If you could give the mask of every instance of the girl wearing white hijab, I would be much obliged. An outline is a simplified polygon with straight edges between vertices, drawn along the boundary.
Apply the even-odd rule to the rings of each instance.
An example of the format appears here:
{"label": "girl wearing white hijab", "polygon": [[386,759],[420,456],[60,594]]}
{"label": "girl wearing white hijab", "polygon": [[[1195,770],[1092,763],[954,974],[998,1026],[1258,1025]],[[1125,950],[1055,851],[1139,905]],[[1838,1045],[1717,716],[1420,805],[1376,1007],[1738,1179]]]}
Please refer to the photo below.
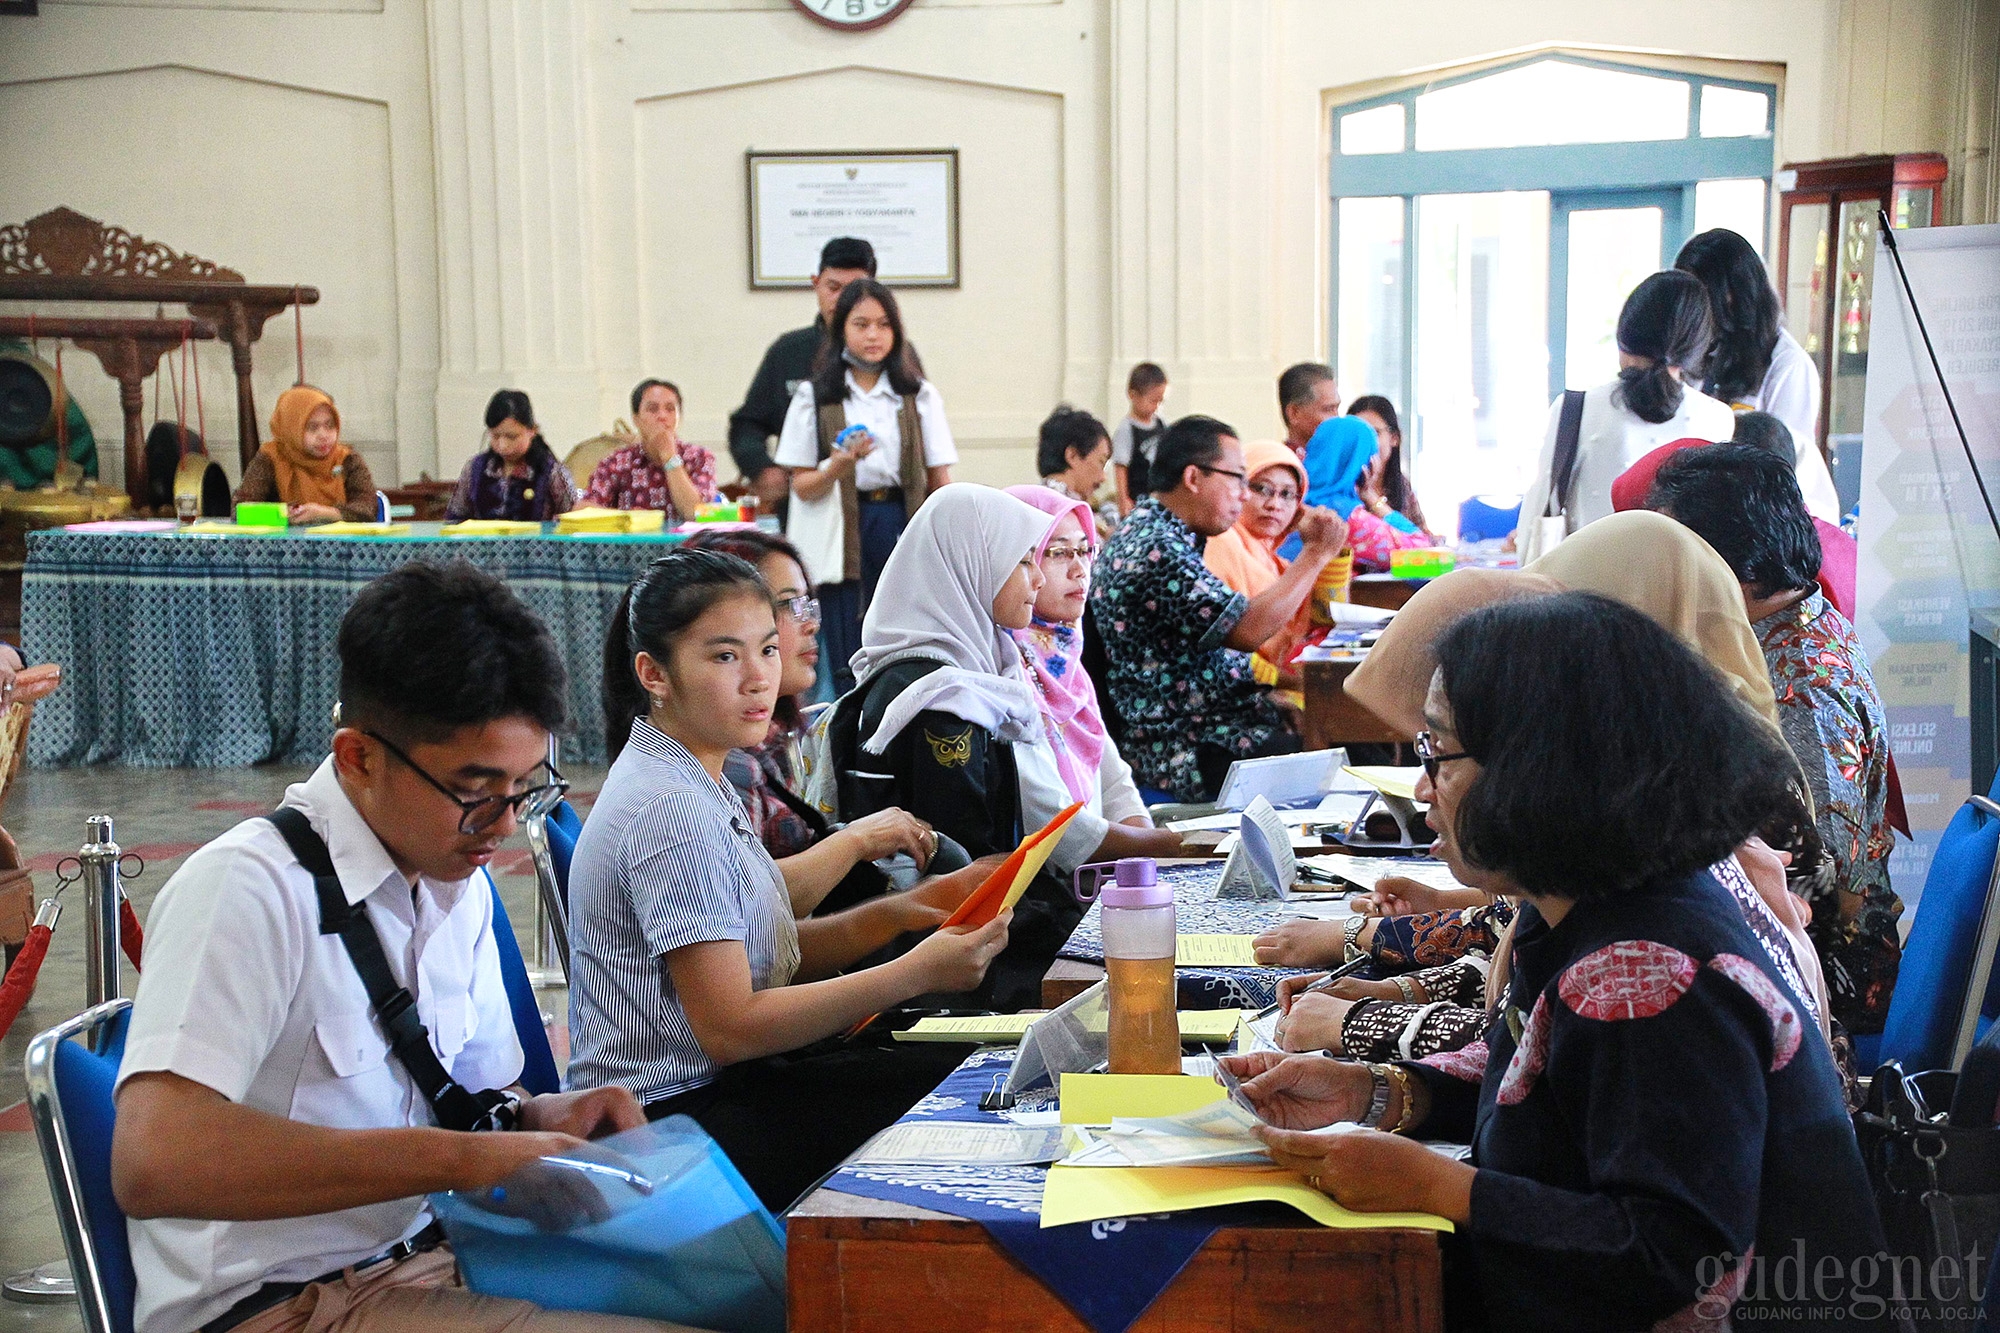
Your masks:
{"label": "girl wearing white hijab", "polygon": [[[960,482],[936,490],[914,516],[884,568],[878,592],[862,623],[862,647],[851,660],[857,687],[835,708],[826,737],[841,818],[850,819],[898,806],[961,844],[974,857],[1012,852],[1026,832],[1015,747],[1045,744],[1038,699],[1010,630],[1029,626],[1044,578],[1036,558],[1056,518],[996,489]],[[991,966],[978,997],[989,1007],[1011,1010],[1039,1004],[1041,976],[1082,914],[1066,886],[1046,873],[1017,905],[1009,948]]]}

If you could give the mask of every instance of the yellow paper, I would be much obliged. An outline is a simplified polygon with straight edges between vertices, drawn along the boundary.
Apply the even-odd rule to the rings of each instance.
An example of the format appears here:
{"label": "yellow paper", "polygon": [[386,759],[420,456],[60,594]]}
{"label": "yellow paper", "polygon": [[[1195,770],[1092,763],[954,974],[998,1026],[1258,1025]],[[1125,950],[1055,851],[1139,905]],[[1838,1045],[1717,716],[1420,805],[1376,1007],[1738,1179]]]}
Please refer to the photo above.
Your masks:
{"label": "yellow paper", "polygon": [[[1030,1013],[922,1018],[910,1028],[894,1033],[895,1040],[909,1042],[977,1042],[989,1044],[1019,1043],[1030,1025],[1045,1015],[1040,1012]],[[1177,1015],[1182,1041],[1227,1042],[1233,1038],[1243,1018],[1241,1009],[1186,1011]]]}
{"label": "yellow paper", "polygon": [[490,519],[470,519],[444,526],[440,531],[443,536],[509,536],[540,535],[542,526],[539,522],[518,520]]}
{"label": "yellow paper", "polygon": [[558,533],[640,533],[661,531],[664,524],[665,512],[657,510],[619,510],[590,507],[571,510],[557,518]]}
{"label": "yellow paper", "polygon": [[1062,820],[1050,827],[1046,834],[1032,847],[1028,849],[1002,902],[999,912],[1009,911],[1015,906],[1046,863],[1061,840],[1063,827],[1070,821]]}
{"label": "yellow paper", "polygon": [[1386,795],[1410,801],[1415,801],[1415,784],[1422,771],[1421,767],[1361,766],[1347,766],[1344,771]]}
{"label": "yellow paper", "polygon": [[287,532],[287,527],[277,526],[239,525],[233,522],[224,520],[207,520],[197,522],[189,526],[186,531],[191,533],[241,535],[268,535]]}
{"label": "yellow paper", "polygon": [[1113,1119],[1169,1116],[1198,1108],[1227,1097],[1226,1090],[1212,1079],[1181,1075],[1061,1074],[1059,1088],[1060,1121],[1065,1124],[1108,1125]]}
{"label": "yellow paper", "polygon": [[1356,1213],[1306,1184],[1298,1173],[1274,1166],[1174,1167],[1067,1167],[1056,1164],[1047,1174],[1041,1209],[1042,1228],[1109,1218],[1165,1213],[1246,1202],[1273,1201],[1288,1204],[1323,1226],[1345,1229],[1406,1228],[1451,1231],[1452,1224],[1439,1216],[1417,1213]]}
{"label": "yellow paper", "polygon": [[410,530],[409,525],[398,523],[356,522],[338,521],[313,526],[310,530],[315,535],[350,536],[390,536],[407,534]]}
{"label": "yellow paper", "polygon": [[1195,967],[1258,967],[1252,946],[1254,936],[1235,934],[1182,934],[1177,936],[1176,966]]}

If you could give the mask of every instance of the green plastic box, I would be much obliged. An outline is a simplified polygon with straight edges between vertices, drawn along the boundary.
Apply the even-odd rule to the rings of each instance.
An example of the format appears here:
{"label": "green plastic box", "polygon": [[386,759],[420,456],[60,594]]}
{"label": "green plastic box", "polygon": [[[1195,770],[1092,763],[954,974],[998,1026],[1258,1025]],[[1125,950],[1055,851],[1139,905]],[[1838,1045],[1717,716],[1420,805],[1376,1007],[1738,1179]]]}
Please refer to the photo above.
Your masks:
{"label": "green plastic box", "polygon": [[288,506],[281,502],[239,502],[235,509],[235,521],[240,527],[288,527]]}

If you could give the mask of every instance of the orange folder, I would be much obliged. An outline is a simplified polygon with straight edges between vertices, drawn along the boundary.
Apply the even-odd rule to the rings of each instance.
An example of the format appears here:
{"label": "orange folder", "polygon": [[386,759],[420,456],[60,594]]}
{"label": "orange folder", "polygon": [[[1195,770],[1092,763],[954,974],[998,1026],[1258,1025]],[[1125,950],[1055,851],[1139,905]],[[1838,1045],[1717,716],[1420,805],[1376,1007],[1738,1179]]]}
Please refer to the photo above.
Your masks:
{"label": "orange folder", "polygon": [[[1083,808],[1084,802],[1076,802],[1062,811],[1041,829],[1024,839],[999,867],[982,882],[940,926],[983,926],[1014,906],[1051,855],[1069,821]],[[879,1015],[873,1015],[848,1029],[844,1036],[851,1039],[869,1026]]]}

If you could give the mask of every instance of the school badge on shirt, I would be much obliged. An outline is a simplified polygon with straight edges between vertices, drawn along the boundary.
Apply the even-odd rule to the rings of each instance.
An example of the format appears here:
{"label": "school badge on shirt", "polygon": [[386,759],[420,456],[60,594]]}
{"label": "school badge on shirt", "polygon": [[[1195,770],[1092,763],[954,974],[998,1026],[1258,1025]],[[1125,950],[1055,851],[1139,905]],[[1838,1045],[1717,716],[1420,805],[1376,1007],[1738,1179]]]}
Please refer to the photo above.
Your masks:
{"label": "school badge on shirt", "polygon": [[925,737],[939,766],[944,768],[963,767],[970,761],[972,729],[969,725],[962,733],[954,736],[940,737],[925,729]]}

